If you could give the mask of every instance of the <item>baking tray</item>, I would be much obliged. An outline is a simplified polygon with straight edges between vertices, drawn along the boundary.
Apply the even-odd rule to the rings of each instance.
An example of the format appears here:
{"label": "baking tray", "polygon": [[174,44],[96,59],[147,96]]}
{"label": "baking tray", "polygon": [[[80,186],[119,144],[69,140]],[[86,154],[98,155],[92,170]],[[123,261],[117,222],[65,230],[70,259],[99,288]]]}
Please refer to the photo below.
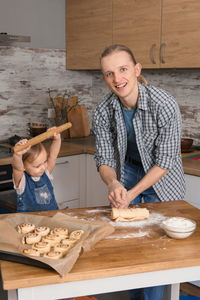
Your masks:
{"label": "baking tray", "polygon": [[0,250],[0,260],[4,260],[13,262],[18,263],[29,265],[42,268],[54,270],[51,266],[37,260],[24,256],[19,254],[6,251]]}

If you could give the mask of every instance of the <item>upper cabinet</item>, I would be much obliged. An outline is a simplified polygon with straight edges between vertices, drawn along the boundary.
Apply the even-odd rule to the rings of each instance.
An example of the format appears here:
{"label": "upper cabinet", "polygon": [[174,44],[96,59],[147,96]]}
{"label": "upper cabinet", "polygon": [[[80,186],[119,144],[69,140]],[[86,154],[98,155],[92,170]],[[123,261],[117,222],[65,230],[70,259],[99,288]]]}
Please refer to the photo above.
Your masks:
{"label": "upper cabinet", "polygon": [[112,0],[66,0],[66,69],[99,69],[99,58],[101,53],[104,48],[112,43]]}
{"label": "upper cabinet", "polygon": [[200,68],[200,54],[199,56],[200,48],[200,0],[163,0],[162,15],[162,23],[161,46],[161,68]]}
{"label": "upper cabinet", "polygon": [[106,46],[116,43],[124,44],[131,48],[138,62],[142,64],[143,68],[200,68],[200,57],[199,53],[200,45],[200,0],[100,0],[66,0],[66,49],[67,69],[99,69],[99,56]]}
{"label": "upper cabinet", "polygon": [[113,44],[123,44],[129,47],[133,52],[137,62],[140,62],[144,68],[156,68],[160,67],[159,58],[160,41],[161,31],[161,0],[113,0]]}

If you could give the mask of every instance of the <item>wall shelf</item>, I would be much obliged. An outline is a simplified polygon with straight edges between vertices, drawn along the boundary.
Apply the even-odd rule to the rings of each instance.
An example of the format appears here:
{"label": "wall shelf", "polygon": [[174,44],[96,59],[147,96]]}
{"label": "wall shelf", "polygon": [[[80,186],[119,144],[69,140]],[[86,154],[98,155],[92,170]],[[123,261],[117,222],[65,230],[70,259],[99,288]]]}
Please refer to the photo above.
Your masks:
{"label": "wall shelf", "polygon": [[15,42],[29,42],[31,41],[31,37],[29,36],[13,35],[12,35],[5,33],[0,33],[0,44],[4,43],[5,44],[9,44]]}

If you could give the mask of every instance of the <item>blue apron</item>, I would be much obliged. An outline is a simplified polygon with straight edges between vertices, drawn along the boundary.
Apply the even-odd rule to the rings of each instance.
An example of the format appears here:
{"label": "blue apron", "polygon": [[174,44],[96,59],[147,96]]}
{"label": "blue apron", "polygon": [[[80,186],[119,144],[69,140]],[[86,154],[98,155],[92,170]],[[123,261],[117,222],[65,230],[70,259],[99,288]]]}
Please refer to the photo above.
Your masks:
{"label": "blue apron", "polygon": [[55,198],[52,184],[49,178],[45,172],[43,172],[45,173],[41,176],[39,181],[35,181],[32,179],[30,175],[25,172],[24,171],[26,183],[25,185],[25,189],[23,193],[19,195],[17,193],[17,212],[31,212],[38,211],[57,210],[58,208]]}

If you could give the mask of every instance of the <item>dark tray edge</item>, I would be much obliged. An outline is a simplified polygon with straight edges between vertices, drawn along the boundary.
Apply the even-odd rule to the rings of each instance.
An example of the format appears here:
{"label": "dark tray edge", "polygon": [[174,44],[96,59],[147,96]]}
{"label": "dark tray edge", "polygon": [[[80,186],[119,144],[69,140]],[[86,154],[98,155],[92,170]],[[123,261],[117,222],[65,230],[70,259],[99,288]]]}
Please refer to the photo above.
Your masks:
{"label": "dark tray edge", "polygon": [[0,250],[0,260],[4,260],[19,263],[29,265],[42,268],[54,270],[51,266],[37,260],[33,259],[30,258],[19,254],[6,251],[2,250]]}

